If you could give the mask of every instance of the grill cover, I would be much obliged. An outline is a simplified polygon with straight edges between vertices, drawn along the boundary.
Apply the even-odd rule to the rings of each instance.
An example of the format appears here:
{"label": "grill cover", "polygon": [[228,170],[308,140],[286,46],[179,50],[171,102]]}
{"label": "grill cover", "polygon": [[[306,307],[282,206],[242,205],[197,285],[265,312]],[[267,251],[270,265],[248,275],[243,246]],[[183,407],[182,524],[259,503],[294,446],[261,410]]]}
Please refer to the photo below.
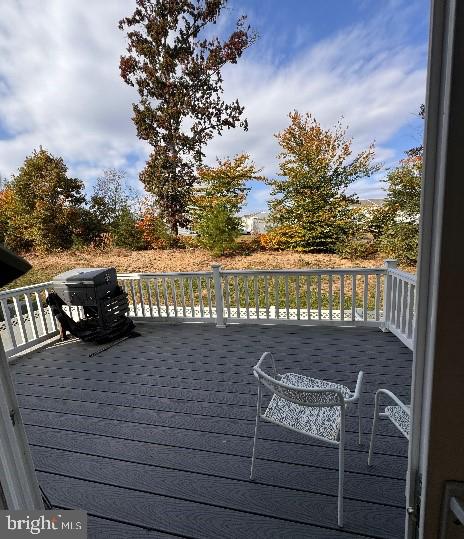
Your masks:
{"label": "grill cover", "polygon": [[115,268],[77,268],[58,275],[53,279],[53,283],[55,291],[63,301],[69,305],[78,306],[97,306],[100,301],[112,297],[117,287],[117,280]]}
{"label": "grill cover", "polygon": [[[49,294],[47,302],[61,326],[62,338],[65,338],[67,331],[82,340],[102,343],[129,335],[135,335],[133,321],[127,316],[129,309],[127,294],[117,283],[117,277],[115,268],[76,268],[56,276],[53,281],[54,293]],[[78,316],[79,320],[75,321],[66,306],[79,306],[84,308]]]}

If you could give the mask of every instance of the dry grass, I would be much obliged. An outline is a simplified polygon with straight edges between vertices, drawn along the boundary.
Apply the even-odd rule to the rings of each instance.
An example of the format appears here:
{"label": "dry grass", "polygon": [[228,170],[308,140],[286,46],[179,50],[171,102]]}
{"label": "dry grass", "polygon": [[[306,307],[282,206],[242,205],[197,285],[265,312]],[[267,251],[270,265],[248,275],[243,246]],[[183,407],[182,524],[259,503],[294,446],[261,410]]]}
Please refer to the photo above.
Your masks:
{"label": "dry grass", "polygon": [[[367,260],[359,260],[353,261],[344,259],[337,255],[321,254],[310,254],[293,252],[261,251],[250,254],[215,258],[206,251],[201,249],[154,250],[144,251],[130,251],[119,249],[105,251],[92,250],[72,251],[45,255],[35,254],[24,255],[33,267],[25,276],[10,284],[11,288],[48,281],[57,274],[76,267],[115,267],[118,272],[161,272],[198,271],[209,270],[212,263],[218,263],[226,269],[276,269],[321,268],[382,267],[385,257],[380,256]],[[416,268],[406,266],[401,269],[414,273]]]}

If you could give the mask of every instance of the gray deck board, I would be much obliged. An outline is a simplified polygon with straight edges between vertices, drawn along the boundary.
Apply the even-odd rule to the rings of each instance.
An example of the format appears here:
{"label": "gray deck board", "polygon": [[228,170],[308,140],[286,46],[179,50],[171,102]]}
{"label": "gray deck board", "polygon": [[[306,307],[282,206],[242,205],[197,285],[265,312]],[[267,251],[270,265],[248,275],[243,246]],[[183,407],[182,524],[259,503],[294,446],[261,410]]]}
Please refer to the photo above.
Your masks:
{"label": "gray deck board", "polygon": [[[93,358],[88,357],[95,347],[75,341],[45,349],[12,365],[22,413],[41,484],[54,504],[61,507],[79,507],[89,512],[89,537],[141,538],[198,537],[352,537],[402,537],[407,442],[387,421],[381,421],[373,467],[367,467],[368,436],[371,428],[374,390],[387,386],[409,403],[411,352],[391,334],[369,328],[297,327],[246,325],[218,329],[207,324],[159,325],[139,324],[140,337],[121,344]],[[255,482],[248,482],[257,386],[250,370],[265,350],[274,352],[280,370],[308,374],[354,387],[358,370],[365,371],[362,417],[363,445],[357,445],[355,415],[350,411],[347,420],[347,447],[345,455],[345,528],[339,529],[336,523],[337,449],[269,424],[262,424]]]}

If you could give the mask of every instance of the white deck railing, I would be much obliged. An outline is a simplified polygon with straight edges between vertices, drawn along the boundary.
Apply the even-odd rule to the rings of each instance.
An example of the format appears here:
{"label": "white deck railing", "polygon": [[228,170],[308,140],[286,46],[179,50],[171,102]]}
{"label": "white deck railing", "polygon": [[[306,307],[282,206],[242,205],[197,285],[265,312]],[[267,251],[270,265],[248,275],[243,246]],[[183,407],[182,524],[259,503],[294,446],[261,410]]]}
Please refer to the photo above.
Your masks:
{"label": "white deck railing", "polygon": [[0,292],[0,334],[8,357],[33,347],[59,334],[56,322],[45,302],[51,287],[52,283],[43,283],[39,284]]}
{"label": "white deck railing", "polygon": [[385,295],[387,299],[384,317],[384,327],[393,333],[406,345],[412,350],[413,348],[415,324],[416,277],[408,273],[401,271],[396,268],[396,261],[387,261],[387,265]]}
{"label": "white deck railing", "polygon": [[[232,323],[258,323],[314,325],[350,325],[373,326],[392,331],[412,350],[414,329],[415,276],[397,270],[395,261],[387,261],[384,268],[269,270],[223,270],[216,264],[207,272],[155,273],[130,273],[118,274],[118,281],[128,294],[130,307],[130,316],[137,320],[209,322],[222,326]],[[57,325],[44,301],[53,283],[44,283],[34,286],[0,292],[0,303],[3,319],[0,323],[0,330],[8,356],[14,355],[58,334]],[[76,319],[82,318],[81,309],[74,307],[67,311]]]}

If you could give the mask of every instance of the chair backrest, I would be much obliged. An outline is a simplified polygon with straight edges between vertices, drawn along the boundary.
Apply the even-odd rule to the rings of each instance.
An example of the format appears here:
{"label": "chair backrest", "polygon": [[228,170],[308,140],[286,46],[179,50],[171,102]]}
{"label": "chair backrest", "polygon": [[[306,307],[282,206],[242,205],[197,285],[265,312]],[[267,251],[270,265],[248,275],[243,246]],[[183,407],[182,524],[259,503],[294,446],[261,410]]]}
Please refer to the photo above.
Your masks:
{"label": "chair backrest", "polygon": [[[265,352],[255,367],[253,368],[254,374],[258,381],[266,387],[273,393],[289,401],[303,406],[316,407],[327,407],[344,406],[345,401],[341,391],[335,389],[315,388],[300,388],[284,383],[278,379],[279,376],[276,371],[274,358],[270,352]],[[272,361],[274,377],[267,373],[262,368],[262,363],[268,359]]]}

